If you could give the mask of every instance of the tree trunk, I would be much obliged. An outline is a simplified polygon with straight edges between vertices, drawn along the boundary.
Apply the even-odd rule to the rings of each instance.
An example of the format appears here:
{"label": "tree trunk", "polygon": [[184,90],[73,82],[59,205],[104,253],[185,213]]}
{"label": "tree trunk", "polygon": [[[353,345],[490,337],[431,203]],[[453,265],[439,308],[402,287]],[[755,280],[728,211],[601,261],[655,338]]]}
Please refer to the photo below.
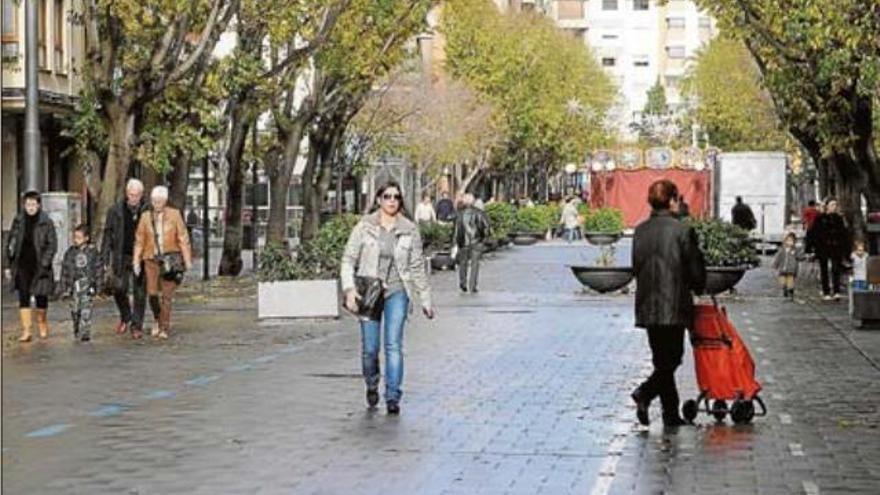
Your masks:
{"label": "tree trunk", "polygon": [[290,131],[286,133],[283,154],[276,166],[266,166],[270,184],[271,195],[267,231],[267,243],[282,243],[286,242],[287,214],[287,196],[295,164],[298,158],[305,127],[310,120],[304,116],[297,116]]}
{"label": "tree trunk", "polygon": [[314,213],[319,207],[316,200],[317,192],[314,186],[314,181],[319,159],[319,149],[318,139],[310,134],[310,142],[307,157],[306,166],[302,175],[303,193],[303,216],[300,234],[300,239],[304,242],[313,238],[320,222],[319,214]]}
{"label": "tree trunk", "polygon": [[858,238],[864,232],[865,223],[861,208],[861,200],[864,187],[859,175],[858,165],[847,153],[835,153],[829,159],[829,163],[833,168],[836,181],[836,196],[841,212],[846,219],[851,232]]}
{"label": "tree trunk", "polygon": [[185,215],[188,206],[196,209],[201,205],[187,205],[187,194],[191,161],[191,154],[182,152],[175,155],[169,183],[169,202],[173,207],[177,208]]}
{"label": "tree trunk", "polygon": [[868,204],[869,211],[880,211],[880,164],[874,146],[873,106],[872,97],[859,97],[854,112],[854,132],[856,137],[853,147],[853,154],[856,159],[856,165],[862,173],[865,187],[863,191]]}
{"label": "tree trunk", "polygon": [[104,225],[107,213],[121,195],[124,185],[125,177],[131,157],[131,144],[134,128],[134,117],[127,110],[118,108],[110,110],[109,147],[106,164],[104,170],[99,196],[97,202],[97,210],[92,231],[94,235],[94,245],[101,245]]}
{"label": "tree trunk", "polygon": [[217,275],[226,276],[237,276],[243,268],[243,261],[241,256],[243,235],[241,220],[242,216],[244,176],[245,172],[242,158],[248,133],[251,125],[255,125],[255,118],[248,105],[238,104],[232,111],[230,137],[225,156],[228,166],[226,205],[224,216],[225,225],[223,249]]}

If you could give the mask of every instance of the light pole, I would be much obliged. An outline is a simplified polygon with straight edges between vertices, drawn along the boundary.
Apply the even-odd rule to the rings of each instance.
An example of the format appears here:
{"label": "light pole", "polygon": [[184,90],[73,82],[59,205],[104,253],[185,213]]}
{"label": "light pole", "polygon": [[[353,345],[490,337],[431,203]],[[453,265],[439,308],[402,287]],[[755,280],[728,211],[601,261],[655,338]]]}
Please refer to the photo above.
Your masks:
{"label": "light pole", "polygon": [[212,161],[214,153],[210,150],[203,162],[202,174],[203,186],[202,213],[203,245],[203,280],[207,281],[210,277],[210,244],[209,221],[208,190],[208,186],[209,162]]}
{"label": "light pole", "polygon": [[41,159],[38,99],[38,74],[37,69],[39,56],[37,43],[38,15],[36,0],[25,0],[25,84],[26,88],[25,103],[25,122],[24,137],[25,141],[24,158],[24,191],[34,190],[41,191],[45,188]]}

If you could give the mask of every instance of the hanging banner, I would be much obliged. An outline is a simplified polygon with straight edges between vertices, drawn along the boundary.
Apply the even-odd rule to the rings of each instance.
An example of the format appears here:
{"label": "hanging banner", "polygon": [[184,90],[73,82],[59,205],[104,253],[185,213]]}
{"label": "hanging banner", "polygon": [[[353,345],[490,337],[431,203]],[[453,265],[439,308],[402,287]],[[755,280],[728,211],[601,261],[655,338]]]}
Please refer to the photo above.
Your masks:
{"label": "hanging banner", "polygon": [[591,207],[596,208],[606,206],[620,209],[623,213],[625,223],[627,227],[633,227],[650,216],[650,206],[647,201],[649,185],[658,180],[667,179],[675,183],[688,205],[691,216],[703,218],[711,215],[711,177],[709,171],[671,169],[665,170],[642,169],[633,171],[627,170],[617,170],[609,172],[592,172],[591,177]]}

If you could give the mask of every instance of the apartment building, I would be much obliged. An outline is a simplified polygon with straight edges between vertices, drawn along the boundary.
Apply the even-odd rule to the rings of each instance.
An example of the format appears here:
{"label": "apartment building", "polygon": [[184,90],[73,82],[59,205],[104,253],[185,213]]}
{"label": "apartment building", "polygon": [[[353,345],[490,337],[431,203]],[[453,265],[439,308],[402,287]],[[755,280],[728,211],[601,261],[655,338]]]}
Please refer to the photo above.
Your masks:
{"label": "apartment building", "polygon": [[[38,3],[38,57],[39,105],[43,175],[46,179],[45,191],[84,191],[83,174],[74,168],[73,161],[63,154],[71,140],[61,135],[61,121],[70,112],[81,89],[79,72],[84,52],[84,36],[82,28],[70,21],[70,13],[75,4],[73,0],[31,0]],[[17,209],[18,197],[21,192],[21,174],[24,157],[24,119],[25,97],[24,49],[25,2],[17,0],[1,0],[2,4],[2,123],[0,146],[0,161],[2,165],[2,229],[7,229]]]}
{"label": "apartment building", "polygon": [[624,136],[631,136],[629,125],[637,121],[646,102],[648,89],[658,81],[664,86],[670,107],[675,110],[683,104],[679,87],[688,65],[699,49],[717,34],[715,21],[689,0],[670,0],[662,5],[655,0],[494,0],[503,11],[520,11],[533,9],[553,18],[559,27],[589,45],[599,63],[612,77],[621,92],[613,115]]}

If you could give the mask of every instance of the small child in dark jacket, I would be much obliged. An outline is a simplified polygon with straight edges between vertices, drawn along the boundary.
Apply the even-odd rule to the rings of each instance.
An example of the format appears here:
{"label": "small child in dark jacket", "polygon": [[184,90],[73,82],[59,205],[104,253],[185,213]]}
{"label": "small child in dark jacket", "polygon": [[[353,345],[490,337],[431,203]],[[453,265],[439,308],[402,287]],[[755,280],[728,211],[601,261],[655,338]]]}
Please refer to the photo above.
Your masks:
{"label": "small child in dark jacket", "polygon": [[802,256],[798,252],[795,246],[796,242],[796,235],[792,232],[788,232],[784,238],[783,243],[774,259],[772,266],[777,272],[780,284],[783,288],[783,296],[787,298],[794,298],[795,288],[795,282],[798,272],[799,261]]}
{"label": "small child in dark jacket", "polygon": [[100,292],[103,279],[103,266],[97,249],[90,244],[90,234],[87,226],[81,224],[74,229],[73,236],[73,244],[66,252],[63,259],[61,279],[63,294],[71,297],[70,306],[74,332],[74,337],[86,342],[90,340],[91,314],[94,295]]}

